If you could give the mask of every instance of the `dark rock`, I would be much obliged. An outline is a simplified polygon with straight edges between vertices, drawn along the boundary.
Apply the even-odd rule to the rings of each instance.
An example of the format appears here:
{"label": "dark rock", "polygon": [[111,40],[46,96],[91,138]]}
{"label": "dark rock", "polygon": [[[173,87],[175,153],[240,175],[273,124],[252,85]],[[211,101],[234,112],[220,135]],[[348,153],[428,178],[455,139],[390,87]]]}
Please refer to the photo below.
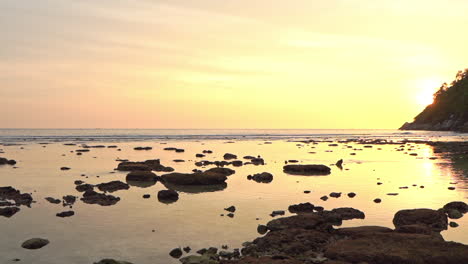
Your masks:
{"label": "dark rock", "polygon": [[341,197],[341,192],[333,192],[329,194],[330,197],[337,198]]}
{"label": "dark rock", "polygon": [[89,204],[97,204],[103,206],[110,206],[116,204],[120,199],[119,197],[115,197],[115,196],[98,193],[94,191],[85,191],[83,195],[83,198],[81,198],[82,201]]}
{"label": "dark rock", "polygon": [[271,173],[265,172],[261,172],[263,173],[258,173],[251,176],[251,179],[259,183],[268,183],[272,181],[273,179],[273,175]]}
{"label": "dark rock", "polygon": [[274,231],[297,228],[302,229],[319,229],[328,230],[332,226],[326,222],[322,215],[316,214],[298,214],[300,215],[295,215],[288,217],[286,217],[275,219],[267,223],[268,230]]}
{"label": "dark rock", "polygon": [[80,180],[77,180],[75,181],[74,182],[75,185],[80,185],[84,184],[84,182]]}
{"label": "dark rock", "polygon": [[265,225],[258,225],[257,230],[258,233],[262,235],[268,232],[268,227]]}
{"label": "dark rock", "polygon": [[243,162],[240,160],[235,160],[231,162],[232,165],[236,167],[239,167],[243,165]]}
{"label": "dark rock", "polygon": [[192,249],[188,246],[183,248],[184,252],[189,253],[191,250]]}
{"label": "dark rock", "polygon": [[197,154],[195,155],[197,158],[201,158],[206,156],[203,154]]}
{"label": "dark rock", "polygon": [[151,147],[135,147],[134,150],[150,150],[153,148]]}
{"label": "dark rock", "polygon": [[164,202],[174,202],[178,200],[179,199],[179,195],[176,191],[170,190],[160,190],[158,193],[158,200]]}
{"label": "dark rock", "polygon": [[123,182],[119,181],[110,181],[112,182],[97,184],[96,186],[100,191],[107,192],[114,192],[120,190],[125,190],[129,189],[129,185]]}
{"label": "dark rock", "polygon": [[363,219],[365,218],[365,214],[361,211],[353,208],[348,207],[345,207],[341,208],[336,208],[330,211],[333,213],[338,214],[341,218],[343,220],[359,219]]}
{"label": "dark rock", "polygon": [[254,165],[264,165],[265,163],[263,159],[261,158],[254,158],[249,161]]}
{"label": "dark rock", "polygon": [[162,150],[170,151],[174,151],[178,148],[171,147],[167,147]]}
{"label": "dark rock", "polygon": [[341,159],[337,161],[335,165],[339,168],[342,169],[343,169],[343,165],[342,167],[343,163],[343,159]]}
{"label": "dark rock", "polygon": [[175,152],[177,153],[181,153],[186,151],[183,149],[176,149]]}
{"label": "dark rock", "polygon": [[381,203],[382,200],[379,198],[377,198],[373,200],[375,203]]}
{"label": "dark rock", "polygon": [[0,208],[0,216],[3,216],[9,218],[21,210],[20,209],[19,207],[6,207],[4,208]]}
{"label": "dark rock", "polygon": [[235,212],[236,211],[236,207],[235,206],[231,206],[227,208],[225,208],[223,209],[229,212]]}
{"label": "dark rock", "polygon": [[393,222],[396,228],[406,225],[410,225],[419,224],[426,225],[432,228],[434,231],[439,232],[447,229],[448,221],[446,214],[443,210],[438,210],[438,211],[430,209],[414,209],[410,210],[401,210],[396,213],[394,217]]}
{"label": "dark rock", "polygon": [[131,171],[126,177],[126,181],[135,181],[152,182],[156,182],[156,174],[153,173],[149,171]]}
{"label": "dark rock", "polygon": [[72,195],[67,195],[62,197],[65,205],[73,205],[75,202],[77,197]]}
{"label": "dark rock", "polygon": [[349,198],[354,198],[356,195],[356,193],[352,192],[351,192],[347,194]]}
{"label": "dark rock", "polygon": [[112,259],[105,259],[101,260],[98,262],[93,263],[95,264],[132,264],[132,263],[125,261],[120,261]]}
{"label": "dark rock", "polygon": [[182,250],[179,248],[174,248],[174,249],[170,251],[169,255],[172,257],[177,259],[181,257],[183,254]]}
{"label": "dark rock", "polygon": [[147,199],[151,197],[150,194],[144,194],[143,197],[145,199]]}
{"label": "dark rock", "polygon": [[464,214],[468,212],[468,204],[464,203],[466,202],[458,201],[454,201],[456,202],[451,202],[444,205],[443,209],[446,210],[453,209],[457,210],[461,213]]}
{"label": "dark rock", "polygon": [[289,212],[294,213],[312,213],[314,209],[314,205],[308,202],[307,203],[303,203],[291,205],[288,208]]}
{"label": "dark rock", "polygon": [[31,249],[31,250],[35,249],[39,249],[49,244],[49,240],[40,238],[33,238],[23,242],[21,246],[26,249]]}
{"label": "dark rock", "polygon": [[464,263],[468,262],[468,246],[451,242],[445,242],[439,238],[428,235],[418,234],[383,232],[361,234],[355,238],[339,240],[327,246],[325,253],[325,257],[335,260],[346,261],[352,263],[360,263],[391,264],[396,263],[419,264],[429,263],[433,264],[454,263]]}
{"label": "dark rock", "polygon": [[406,225],[400,226],[395,229],[396,232],[403,233],[423,234],[432,235],[434,232],[430,226],[423,224],[409,224],[411,225]]}
{"label": "dark rock", "polygon": [[15,165],[17,162],[14,160],[9,160],[5,158],[0,157],[0,165]]}
{"label": "dark rock", "polygon": [[282,168],[285,173],[299,175],[326,175],[330,174],[331,170],[330,168],[324,165],[286,165]]}
{"label": "dark rock", "polygon": [[16,204],[17,205],[25,205],[29,207],[33,201],[33,199],[31,195],[26,193],[22,193],[14,188],[10,186],[6,186],[8,187],[0,187],[0,200],[13,200]]}
{"label": "dark rock", "polygon": [[236,155],[229,153],[227,153],[223,155],[223,158],[226,160],[237,159],[237,156]]}
{"label": "dark rock", "polygon": [[450,227],[455,228],[459,226],[456,222],[451,221],[449,224]]}
{"label": "dark rock", "polygon": [[326,201],[328,200],[328,196],[324,196],[320,197],[321,200]]}
{"label": "dark rock", "polygon": [[60,170],[69,170],[72,168],[66,167],[61,167]]}
{"label": "dark rock", "polygon": [[151,169],[148,165],[141,162],[132,162],[126,161],[118,164],[117,170],[122,171],[151,171]]}
{"label": "dark rock", "polygon": [[83,185],[79,185],[74,188],[79,192],[92,191],[94,187],[94,185],[88,184],[81,184]]}
{"label": "dark rock", "polygon": [[51,197],[47,197],[44,199],[53,204],[59,204],[62,202],[60,201],[62,200]]}
{"label": "dark rock", "polygon": [[273,217],[280,215],[284,215],[285,213],[285,211],[281,210],[276,210],[274,211],[269,215]]}
{"label": "dark rock", "polygon": [[458,219],[464,216],[463,215],[460,211],[459,211],[455,209],[447,209],[449,210],[445,210],[446,214],[447,214],[448,218],[453,219]]}
{"label": "dark rock", "polygon": [[74,211],[63,211],[65,212],[57,213],[56,216],[59,217],[69,217],[74,215],[75,214]]}
{"label": "dark rock", "polygon": [[234,171],[227,168],[213,168],[203,172],[198,172],[190,174],[182,173],[174,173],[162,175],[163,180],[168,183],[180,185],[208,185],[223,184],[227,180],[227,176],[231,175]]}

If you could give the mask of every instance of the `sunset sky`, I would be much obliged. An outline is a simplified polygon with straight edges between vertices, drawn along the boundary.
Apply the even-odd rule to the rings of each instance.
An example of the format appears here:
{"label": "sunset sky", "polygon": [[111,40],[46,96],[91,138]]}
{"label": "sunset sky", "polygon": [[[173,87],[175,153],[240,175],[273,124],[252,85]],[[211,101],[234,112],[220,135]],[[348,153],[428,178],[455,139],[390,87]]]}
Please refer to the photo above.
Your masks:
{"label": "sunset sky", "polygon": [[0,128],[397,128],[420,112],[441,83],[452,80],[458,70],[468,67],[468,36],[465,32],[468,24],[468,0],[293,0],[289,1],[255,0],[244,1],[236,0],[36,0],[32,1],[0,0]]}

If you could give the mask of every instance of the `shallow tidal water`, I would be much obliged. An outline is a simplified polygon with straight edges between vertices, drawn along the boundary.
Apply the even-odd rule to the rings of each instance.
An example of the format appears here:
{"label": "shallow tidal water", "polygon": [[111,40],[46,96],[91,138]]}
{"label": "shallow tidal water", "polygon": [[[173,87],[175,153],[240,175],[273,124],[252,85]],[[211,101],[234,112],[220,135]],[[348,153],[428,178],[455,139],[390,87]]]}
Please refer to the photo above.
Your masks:
{"label": "shallow tidal water", "polygon": [[[468,177],[440,154],[435,154],[430,146],[423,144],[407,144],[404,148],[412,151],[396,151],[399,145],[372,145],[371,149],[355,143],[340,143],[335,147],[329,146],[329,142],[306,144],[277,139],[266,145],[264,140],[235,140],[233,144],[223,140],[170,140],[166,141],[89,143],[118,146],[122,151],[110,148],[93,148],[79,157],[73,152],[81,146],[64,146],[62,142],[44,145],[33,143],[0,147],[5,153],[0,155],[18,161],[16,170],[10,166],[0,166],[0,186],[12,186],[21,191],[31,193],[35,201],[30,208],[21,206],[21,211],[10,218],[0,217],[0,263],[13,263],[12,259],[19,258],[22,263],[48,264],[61,263],[92,263],[104,258],[113,258],[143,264],[166,263],[180,263],[167,254],[175,247],[191,246],[193,253],[199,249],[211,246],[229,245],[229,250],[241,247],[242,243],[260,236],[256,231],[258,224],[265,224],[273,218],[269,214],[274,210],[286,210],[292,204],[307,202],[330,209],[341,207],[353,207],[367,214],[364,220],[343,221],[343,226],[378,225],[392,227],[393,214],[402,209],[425,208],[438,209],[450,201],[468,201]],[[131,186],[129,190],[118,191],[111,194],[122,198],[116,205],[105,207],[87,204],[78,200],[73,207],[75,215],[68,218],[58,218],[55,214],[69,209],[59,204],[51,204],[43,199],[49,196],[57,198],[70,194],[81,197],[81,193],[76,191],[74,181],[81,180],[93,184],[118,180],[125,182],[126,172],[113,171],[118,165],[117,158],[141,161],[160,158],[162,165],[173,167],[176,172],[189,172],[196,167],[193,162],[201,160],[223,160],[224,153],[234,153],[241,159],[244,155],[262,156],[267,164],[263,166],[246,165],[241,167],[232,167],[237,173],[228,177],[226,189],[198,188],[181,189],[178,202],[166,204],[157,201],[157,191],[167,188],[159,182],[147,187]],[[284,160],[297,159],[300,164],[333,164],[340,159],[344,160],[343,170],[331,165],[332,173],[326,176],[297,176],[283,173]],[[468,244],[468,217],[455,220],[460,226],[441,233],[446,240]],[[50,240],[50,244],[40,250],[28,250],[21,248],[21,242],[33,237],[42,237]],[[274,174],[274,180],[267,184],[247,180],[246,175],[265,172]],[[232,205],[237,207],[234,218],[219,215],[228,213],[222,209]],[[323,201],[319,198],[332,192],[342,192],[342,196]],[[195,158],[195,154],[205,150],[214,151],[203,158]],[[137,151],[132,148],[138,146],[149,146],[154,148],[148,151]],[[186,152],[163,151],[165,147],[183,148]],[[347,198],[347,192],[354,192],[358,195],[354,198]],[[60,171],[62,166],[71,167],[70,171]],[[143,199],[142,194],[151,194],[151,199]],[[175,163],[173,159],[185,159],[183,163]],[[381,198],[382,202],[377,204],[372,201],[376,198]],[[448,190],[448,186],[455,186],[456,190]],[[386,193],[399,193],[391,197]],[[407,185],[409,189],[398,189]],[[308,195],[303,190],[311,190]],[[158,177],[165,173],[157,172]],[[408,154],[417,153],[417,157]]]}

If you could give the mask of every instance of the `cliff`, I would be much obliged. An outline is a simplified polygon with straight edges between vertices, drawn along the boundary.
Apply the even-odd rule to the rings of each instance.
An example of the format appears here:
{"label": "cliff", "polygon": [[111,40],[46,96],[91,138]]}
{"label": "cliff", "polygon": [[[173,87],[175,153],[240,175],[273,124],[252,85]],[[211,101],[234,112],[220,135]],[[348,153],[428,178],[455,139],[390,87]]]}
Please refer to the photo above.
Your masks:
{"label": "cliff", "polygon": [[450,85],[445,82],[434,95],[434,102],[426,107],[420,114],[415,117],[413,122],[404,124],[399,130],[423,130],[446,131],[451,131],[468,132],[468,68],[463,71],[459,71],[456,76],[455,80]]}

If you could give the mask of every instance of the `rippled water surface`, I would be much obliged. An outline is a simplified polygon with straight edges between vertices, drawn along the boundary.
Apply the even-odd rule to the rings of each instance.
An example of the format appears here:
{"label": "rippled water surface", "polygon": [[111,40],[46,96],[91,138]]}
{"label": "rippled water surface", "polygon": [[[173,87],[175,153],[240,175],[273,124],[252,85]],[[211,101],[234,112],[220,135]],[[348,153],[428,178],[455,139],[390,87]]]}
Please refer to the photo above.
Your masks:
{"label": "rippled water surface", "polygon": [[[227,245],[232,249],[259,236],[256,232],[257,224],[265,224],[273,218],[268,215],[274,210],[286,210],[289,205],[301,202],[308,202],[330,209],[338,207],[352,207],[365,211],[366,219],[343,222],[344,226],[367,225],[380,225],[392,227],[392,218],[396,211],[407,208],[439,208],[451,201],[468,201],[468,179],[464,171],[452,166],[451,161],[433,152],[432,147],[424,144],[407,144],[404,151],[396,151],[397,145],[374,145],[368,149],[357,143],[341,143],[336,147],[329,146],[329,142],[314,144],[303,144],[283,138],[275,138],[267,145],[264,139],[254,138],[229,140],[213,139],[171,139],[119,142],[114,139],[98,144],[117,145],[121,150],[106,148],[94,148],[78,157],[73,151],[80,146],[64,146],[63,142],[44,145],[30,140],[20,145],[0,146],[5,153],[0,155],[18,161],[16,170],[10,166],[0,166],[0,186],[12,186],[24,192],[31,192],[36,202],[30,208],[22,207],[20,212],[10,218],[0,217],[0,263],[8,263],[15,258],[21,259],[23,263],[48,264],[57,263],[91,263],[103,258],[110,257],[143,264],[158,263],[179,263],[167,255],[170,250],[179,246],[189,246],[195,251],[203,247]],[[137,161],[159,158],[163,165],[173,167],[178,172],[189,172],[196,167],[193,162],[200,160],[221,160],[226,152],[237,154],[240,160],[244,155],[262,156],[267,164],[263,166],[248,165],[234,168],[236,173],[228,178],[226,188],[202,188],[180,189],[179,201],[171,204],[160,203],[156,197],[158,190],[167,189],[160,182],[146,188],[131,186],[129,190],[118,191],[112,194],[122,198],[116,205],[107,207],[85,204],[79,201],[73,206],[75,217],[59,218],[54,214],[68,209],[45,201],[44,197],[50,196],[58,198],[68,194],[82,196],[75,189],[74,180],[81,180],[92,184],[117,180],[125,181],[126,173],[114,171],[118,164],[117,157]],[[333,164],[339,159],[344,159],[344,170],[331,165],[332,173],[327,176],[294,176],[283,173],[284,160],[297,159],[303,164]],[[468,217],[455,221],[461,226],[442,232],[445,239],[468,244]],[[21,242],[32,237],[44,237],[52,242],[40,250],[31,251],[20,248]],[[264,171],[272,173],[275,179],[269,184],[257,183],[246,179],[247,175]],[[337,199],[332,198],[324,202],[318,198],[331,192],[343,192],[343,196]],[[231,205],[237,206],[234,218],[219,215],[226,213],[223,209]],[[208,149],[214,151],[205,158],[195,158],[195,154]],[[132,149],[138,146],[152,146],[152,150],[139,152]],[[165,147],[183,148],[186,152],[163,151]],[[345,196],[349,192],[354,192],[358,195],[352,199]],[[372,201],[376,198],[381,198],[383,203],[377,204]],[[151,199],[143,199],[142,194],[151,194]],[[184,163],[175,163],[173,159],[185,159]],[[70,171],[60,171],[63,166],[71,167]],[[394,197],[386,194],[395,192],[400,194]],[[448,190],[448,186],[456,186],[455,190]],[[310,190],[311,194],[305,194],[303,190]],[[398,189],[407,185],[409,189]],[[417,157],[408,154],[417,153]]]}

